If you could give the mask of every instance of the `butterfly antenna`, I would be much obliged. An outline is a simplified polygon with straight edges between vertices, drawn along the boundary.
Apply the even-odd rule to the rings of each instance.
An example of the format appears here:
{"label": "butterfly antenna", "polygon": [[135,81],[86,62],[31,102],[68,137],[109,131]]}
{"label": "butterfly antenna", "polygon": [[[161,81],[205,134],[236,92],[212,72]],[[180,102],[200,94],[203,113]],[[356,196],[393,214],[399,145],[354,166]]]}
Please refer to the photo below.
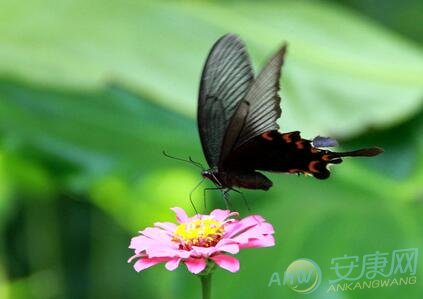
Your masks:
{"label": "butterfly antenna", "polygon": [[189,163],[193,165],[194,165],[199,168],[203,171],[205,170],[201,163],[195,161],[194,162],[190,156],[188,160],[186,159],[181,158],[172,156],[168,154],[163,150],[162,152],[164,156],[168,157],[169,158],[185,162]]}
{"label": "butterfly antenna", "polygon": [[194,165],[195,165],[200,168],[204,171],[205,169],[201,163],[199,162],[194,161],[191,157],[190,155],[189,157],[189,161]]}

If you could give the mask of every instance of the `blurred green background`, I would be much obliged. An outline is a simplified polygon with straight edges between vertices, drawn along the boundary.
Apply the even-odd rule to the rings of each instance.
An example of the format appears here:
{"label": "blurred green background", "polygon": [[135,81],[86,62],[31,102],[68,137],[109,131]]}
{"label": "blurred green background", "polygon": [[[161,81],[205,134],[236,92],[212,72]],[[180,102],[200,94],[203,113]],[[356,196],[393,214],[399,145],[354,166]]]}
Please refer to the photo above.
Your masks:
{"label": "blurred green background", "polygon": [[[128,248],[130,237],[155,221],[174,220],[170,207],[181,206],[192,212],[187,195],[200,179],[197,168],[163,157],[162,150],[181,157],[190,155],[204,163],[195,121],[196,102],[201,68],[212,43],[224,33],[235,32],[245,40],[256,71],[284,40],[289,42],[289,48],[281,84],[283,116],[279,122],[283,131],[301,130],[304,137],[311,138],[319,134],[339,138],[344,149],[374,145],[385,147],[385,154],[372,159],[350,159],[334,169],[332,177],[326,181],[286,175],[270,175],[276,185],[268,192],[244,192],[253,211],[265,217],[275,226],[277,245],[271,248],[245,250],[238,255],[242,269],[234,275],[223,270],[216,271],[213,288],[214,298],[423,298],[423,261],[420,257],[416,285],[335,293],[326,293],[331,258],[407,248],[423,248],[423,17],[423,2],[417,0],[299,1],[195,1],[183,2],[112,0],[24,1],[0,0],[0,298],[149,298],[199,298],[199,282],[182,266],[172,274],[161,265],[137,274],[125,260],[133,254]],[[272,272],[282,273],[293,260],[302,257],[311,258],[321,266],[323,273],[322,287],[310,295],[297,294],[286,287],[267,287]],[[234,194],[232,203],[244,216],[248,213],[241,199]],[[225,207],[218,193],[208,201],[209,206]],[[202,205],[202,191],[195,192],[196,205]]]}

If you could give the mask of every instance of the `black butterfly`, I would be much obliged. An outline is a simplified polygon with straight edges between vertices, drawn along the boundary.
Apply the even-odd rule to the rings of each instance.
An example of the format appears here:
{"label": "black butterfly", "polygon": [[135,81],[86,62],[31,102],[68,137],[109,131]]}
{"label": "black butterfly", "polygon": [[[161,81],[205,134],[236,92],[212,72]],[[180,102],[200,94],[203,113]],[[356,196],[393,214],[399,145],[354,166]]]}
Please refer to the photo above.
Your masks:
{"label": "black butterfly", "polygon": [[210,169],[202,172],[203,177],[210,179],[221,189],[232,189],[236,187],[267,190],[272,186],[272,182],[264,175],[256,170],[265,171],[309,174],[319,179],[327,179],[330,175],[327,165],[342,163],[341,157],[352,156],[373,156],[381,153],[383,149],[375,147],[348,152],[334,152],[318,148],[336,145],[336,141],[330,138],[317,137],[313,140],[302,139],[299,132],[280,133],[276,121],[281,115],[279,91],[279,80],[287,46],[283,45],[270,59],[255,79],[250,61],[243,42],[236,35],[228,34],[220,38],[211,49],[202,72],[198,104],[198,126],[203,150]]}

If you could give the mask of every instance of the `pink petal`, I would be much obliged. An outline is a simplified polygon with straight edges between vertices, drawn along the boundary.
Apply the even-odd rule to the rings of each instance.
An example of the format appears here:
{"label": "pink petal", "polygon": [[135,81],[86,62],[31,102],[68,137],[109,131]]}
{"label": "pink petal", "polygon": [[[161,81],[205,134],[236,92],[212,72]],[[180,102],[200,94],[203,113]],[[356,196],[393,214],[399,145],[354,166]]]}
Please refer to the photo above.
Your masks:
{"label": "pink petal", "polygon": [[209,247],[204,247],[192,246],[192,250],[191,255],[199,257],[201,256],[206,258],[218,252],[223,251],[235,254],[239,252],[239,247],[238,243],[230,239],[221,239],[215,246]]}
{"label": "pink petal", "polygon": [[171,237],[167,232],[161,229],[154,227],[147,227],[147,228],[139,232],[143,235],[149,238],[159,242],[162,243],[170,243],[172,238]]}
{"label": "pink petal", "polygon": [[257,239],[262,240],[268,238],[268,236],[272,236],[270,237],[273,238],[273,236],[269,234],[264,234],[262,228],[258,226],[250,228],[242,233],[232,237],[232,241],[233,240],[241,244],[247,243],[248,242],[253,239]]}
{"label": "pink petal", "polygon": [[257,229],[255,230],[261,234],[274,234],[274,229],[272,225],[268,223],[264,222],[266,223],[261,223],[257,225],[253,228]]}
{"label": "pink petal", "polygon": [[251,239],[249,240],[245,243],[239,245],[241,249],[242,248],[249,248],[266,247],[270,247],[275,245],[275,241],[273,237],[274,236],[265,236],[264,238],[258,239]]}
{"label": "pink petal", "polygon": [[220,222],[224,222],[226,219],[227,218],[231,216],[238,216],[238,213],[236,212],[232,212],[232,213],[228,210],[214,209],[210,214],[211,217],[212,215],[214,219]]}
{"label": "pink petal", "polygon": [[[152,247],[176,248],[177,248],[177,244],[172,241],[171,237],[165,234],[161,234],[162,230],[158,229],[155,230],[151,228],[149,228],[143,231],[149,236],[143,235],[132,238],[130,244],[129,248],[134,249],[135,253],[139,254],[144,251]],[[154,232],[157,232],[157,235],[154,235]],[[150,239],[150,236],[155,237]]]}
{"label": "pink petal", "polygon": [[273,237],[274,231],[273,226],[266,222],[262,217],[257,215],[253,215],[245,218],[235,223],[228,224],[226,227],[226,231],[225,238],[230,238],[235,241],[239,243],[241,248],[252,247],[266,247],[274,245],[274,241]]}
{"label": "pink petal", "polygon": [[139,253],[144,250],[150,246],[155,243],[155,241],[151,239],[144,236],[136,236],[138,237],[134,237],[131,239],[129,248],[131,249],[135,249],[135,253]]}
{"label": "pink petal", "polygon": [[179,258],[175,258],[170,260],[165,264],[166,269],[170,271],[172,271],[176,269],[179,265],[181,259]]}
{"label": "pink petal", "polygon": [[191,222],[198,219],[202,219],[205,215],[197,214],[193,216],[188,218],[186,221],[187,222]]}
{"label": "pink petal", "polygon": [[197,274],[204,270],[206,266],[206,262],[204,258],[189,258],[184,261],[189,271],[194,274]]}
{"label": "pink petal", "polygon": [[217,244],[216,245],[216,251],[222,251],[227,252],[233,254],[235,254],[239,252],[240,247],[237,243],[230,240],[233,243],[223,242],[222,241],[224,240],[222,240]]}
{"label": "pink petal", "polygon": [[236,272],[239,270],[240,266],[239,261],[235,258],[234,257],[222,254],[218,254],[211,257],[209,258],[211,259],[219,266],[222,268],[227,270],[231,272]]}
{"label": "pink petal", "polygon": [[169,260],[169,258],[141,258],[137,260],[134,265],[134,269],[138,272],[162,262],[165,262]]}
{"label": "pink petal", "polygon": [[239,221],[231,223],[228,224],[225,229],[226,231],[225,238],[230,238],[247,230],[250,228],[260,224],[264,222],[264,219],[260,216],[256,215],[252,215],[242,219]]}
{"label": "pink petal", "polygon": [[191,251],[183,250],[178,250],[176,254],[174,255],[181,258],[187,258],[191,256],[192,256]]}
{"label": "pink petal", "polygon": [[183,209],[178,207],[175,207],[170,209],[176,213],[176,214],[177,221],[180,223],[184,223],[188,221],[189,218],[188,217],[186,213]]}
{"label": "pink petal", "polygon": [[179,251],[177,246],[172,247],[168,246],[165,246],[161,244],[156,244],[152,246],[151,246],[145,250],[145,253],[150,257],[173,257],[178,255]]}
{"label": "pink petal", "polygon": [[128,262],[129,263],[133,261],[135,259],[137,259],[141,257],[142,256],[137,254],[132,256],[128,259],[127,263]]}
{"label": "pink petal", "polygon": [[214,247],[206,247],[192,246],[192,250],[191,255],[199,257],[207,257],[212,254],[216,251],[216,248]]}
{"label": "pink petal", "polygon": [[152,246],[145,250],[145,253],[150,257],[167,257],[172,258],[176,257],[183,258],[187,258],[191,256],[191,251],[184,250],[178,249],[178,245],[176,243],[174,247],[164,246],[160,244],[158,244]]}
{"label": "pink petal", "polygon": [[155,226],[161,228],[170,233],[173,233],[176,229],[177,225],[173,223],[169,222],[158,222],[154,223]]}

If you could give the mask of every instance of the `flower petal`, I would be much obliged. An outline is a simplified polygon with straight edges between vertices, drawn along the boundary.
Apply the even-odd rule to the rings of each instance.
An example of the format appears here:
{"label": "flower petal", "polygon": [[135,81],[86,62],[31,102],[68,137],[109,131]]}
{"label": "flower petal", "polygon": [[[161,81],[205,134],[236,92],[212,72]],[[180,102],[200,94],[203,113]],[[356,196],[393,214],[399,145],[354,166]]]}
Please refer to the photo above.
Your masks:
{"label": "flower petal", "polygon": [[222,268],[227,270],[231,272],[236,272],[239,270],[240,266],[239,261],[235,258],[231,256],[222,254],[218,254],[211,257],[209,258],[211,259],[219,266]]}
{"label": "flower petal", "polygon": [[256,215],[252,215],[235,222],[229,223],[226,227],[226,232],[225,236],[226,238],[230,238],[247,230],[250,228],[265,222],[265,220],[260,216]]}
{"label": "flower petal", "polygon": [[230,238],[240,244],[240,248],[257,247],[266,247],[274,245],[274,240],[273,236],[274,232],[273,226],[265,221],[261,216],[257,215],[252,215],[241,220],[235,223],[229,223],[226,227],[226,231],[225,238]]}
{"label": "flower petal", "polygon": [[273,237],[274,236],[269,235],[267,236],[265,236],[259,239],[250,239],[245,243],[239,244],[240,248],[249,248],[266,247],[270,247],[275,245],[275,241]]}
{"label": "flower petal", "polygon": [[[216,243],[216,251],[222,251],[234,254],[238,253],[240,248],[239,244],[231,240],[222,239],[217,245]],[[222,242],[222,241],[226,241],[227,242]]]}
{"label": "flower petal", "polygon": [[238,213],[236,212],[231,212],[228,210],[214,209],[210,214],[214,219],[220,222],[224,222],[228,217],[233,216],[238,216]]}
{"label": "flower petal", "polygon": [[[266,240],[268,239],[274,244],[273,235],[263,234],[260,227],[253,227],[234,237],[231,239],[237,242],[241,245],[245,244],[253,240],[258,239],[256,240],[261,240],[265,243],[269,243]],[[269,239],[269,236],[270,236],[271,239]]]}
{"label": "flower petal", "polygon": [[216,248],[214,247],[206,247],[192,246],[191,254],[192,256],[201,257],[207,257],[216,252]]}
{"label": "flower petal", "polygon": [[126,262],[130,263],[135,259],[137,259],[143,256],[140,256],[142,255],[136,254],[132,256],[128,259],[128,261]]}
{"label": "flower petal", "polygon": [[172,247],[161,244],[156,244],[152,246],[151,246],[145,250],[145,253],[150,257],[173,257],[178,256],[179,252],[177,246]]}
{"label": "flower petal", "polygon": [[163,234],[162,230],[155,228],[148,228],[141,232],[148,235],[142,235],[132,238],[130,244],[129,248],[134,249],[136,254],[139,254],[144,251],[149,250],[154,247],[172,248],[175,249],[177,248],[177,244],[171,240],[171,237],[166,234]]}
{"label": "flower petal", "polygon": [[176,244],[174,247],[164,246],[160,244],[158,244],[152,246],[145,250],[145,253],[150,257],[164,257],[175,258],[173,257],[186,258],[192,256],[192,252],[184,249],[178,249],[178,247]]}
{"label": "flower petal", "polygon": [[147,227],[147,228],[139,232],[143,235],[160,243],[171,243],[171,236],[165,231],[161,229],[154,227]]}
{"label": "flower petal", "polygon": [[173,223],[169,222],[157,222],[153,224],[156,225],[154,226],[161,228],[166,231],[170,233],[173,233],[176,229],[177,225]]}
{"label": "flower petal", "polygon": [[189,218],[186,213],[183,209],[178,207],[175,207],[170,209],[176,213],[177,222],[178,221],[180,223],[184,223],[188,221]]}
{"label": "flower petal", "polygon": [[191,273],[196,274],[197,274],[204,270],[206,266],[206,262],[204,258],[191,258],[187,259],[183,262],[186,264],[187,268]]}
{"label": "flower petal", "polygon": [[219,234],[219,239],[214,239],[218,244],[210,243],[215,246],[206,247],[194,246],[188,242],[183,244],[174,239],[174,233],[178,225],[170,222],[156,222],[154,227],[148,227],[143,230],[140,235],[131,239],[130,248],[134,250],[135,255],[130,258],[128,262],[135,260],[134,267],[138,272],[164,261],[166,269],[171,271],[177,268],[182,261],[191,273],[197,274],[203,271],[207,266],[208,259],[212,260],[219,266],[231,272],[235,272],[239,270],[239,261],[234,257],[225,253],[237,254],[241,248],[262,247],[272,246],[276,243],[273,236],[274,232],[272,225],[266,222],[264,218],[258,215],[249,216],[240,220],[229,217],[234,216],[238,216],[238,213],[227,210],[216,209],[207,215],[197,214],[190,218],[182,208],[175,207],[171,209],[176,213],[177,222],[182,223],[187,223],[197,219],[202,220],[213,219],[220,222],[223,226],[224,230],[223,236]]}
{"label": "flower petal", "polygon": [[155,243],[155,241],[151,239],[144,236],[136,236],[131,239],[129,248],[135,250],[135,253],[139,253],[142,251],[143,251],[150,246]]}
{"label": "flower petal", "polygon": [[165,264],[166,269],[170,271],[172,271],[176,269],[179,265],[181,259],[179,258],[175,258],[170,260]]}
{"label": "flower petal", "polygon": [[169,260],[169,258],[141,258],[137,260],[134,265],[134,269],[138,272],[139,272],[150,267],[162,262],[165,262]]}

